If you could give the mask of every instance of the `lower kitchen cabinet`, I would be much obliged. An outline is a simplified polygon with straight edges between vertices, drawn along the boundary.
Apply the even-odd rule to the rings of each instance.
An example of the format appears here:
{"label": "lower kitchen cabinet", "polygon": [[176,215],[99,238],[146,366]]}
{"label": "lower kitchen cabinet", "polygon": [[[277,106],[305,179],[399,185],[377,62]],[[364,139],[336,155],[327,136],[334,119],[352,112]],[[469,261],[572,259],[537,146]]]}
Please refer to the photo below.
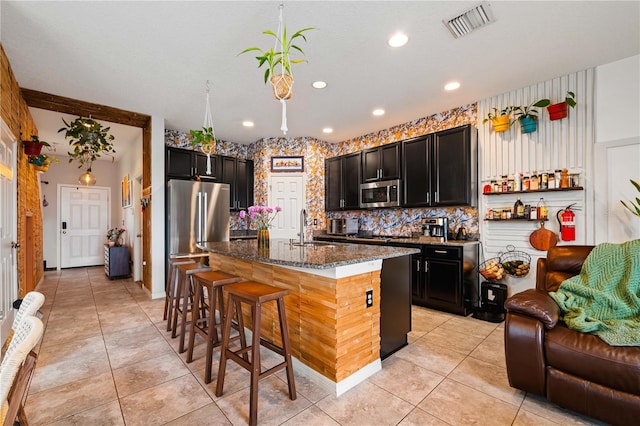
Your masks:
{"label": "lower kitchen cabinet", "polygon": [[127,246],[114,246],[104,245],[104,262],[105,274],[110,280],[118,277],[122,278],[130,276],[129,249]]}

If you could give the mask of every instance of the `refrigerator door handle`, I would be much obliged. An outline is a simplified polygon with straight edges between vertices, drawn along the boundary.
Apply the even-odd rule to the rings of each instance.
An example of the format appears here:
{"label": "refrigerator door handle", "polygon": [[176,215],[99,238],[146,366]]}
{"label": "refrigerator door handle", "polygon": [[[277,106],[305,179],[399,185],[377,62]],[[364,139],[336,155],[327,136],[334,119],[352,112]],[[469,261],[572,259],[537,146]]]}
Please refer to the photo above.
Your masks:
{"label": "refrigerator door handle", "polygon": [[208,217],[207,219],[208,211],[208,195],[207,191],[202,193],[204,199],[203,203],[202,212],[203,220],[200,232],[201,232],[201,236],[200,241],[202,242],[204,238],[205,235],[208,235],[207,232],[206,228],[208,223]]}
{"label": "refrigerator door handle", "polygon": [[201,241],[202,223],[202,193],[198,191],[197,196],[197,204],[198,202],[197,209],[198,218],[197,227],[197,242]]}

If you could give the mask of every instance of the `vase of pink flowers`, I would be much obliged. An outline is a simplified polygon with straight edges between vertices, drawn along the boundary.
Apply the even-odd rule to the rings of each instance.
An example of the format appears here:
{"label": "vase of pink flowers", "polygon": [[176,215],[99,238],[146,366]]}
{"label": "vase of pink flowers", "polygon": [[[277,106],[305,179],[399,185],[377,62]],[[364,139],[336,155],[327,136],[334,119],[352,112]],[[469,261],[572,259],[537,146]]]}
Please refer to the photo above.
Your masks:
{"label": "vase of pink flowers", "polygon": [[117,227],[108,230],[106,236],[108,240],[108,245],[111,246],[120,246],[121,244],[121,238],[122,234],[127,231],[123,228],[117,228]]}
{"label": "vase of pink flowers", "polygon": [[249,206],[246,211],[242,210],[240,211],[239,216],[242,220],[248,217],[248,219],[255,224],[258,232],[258,248],[269,248],[269,228],[272,222],[280,211],[282,211],[281,207],[277,206],[274,208],[263,206]]}

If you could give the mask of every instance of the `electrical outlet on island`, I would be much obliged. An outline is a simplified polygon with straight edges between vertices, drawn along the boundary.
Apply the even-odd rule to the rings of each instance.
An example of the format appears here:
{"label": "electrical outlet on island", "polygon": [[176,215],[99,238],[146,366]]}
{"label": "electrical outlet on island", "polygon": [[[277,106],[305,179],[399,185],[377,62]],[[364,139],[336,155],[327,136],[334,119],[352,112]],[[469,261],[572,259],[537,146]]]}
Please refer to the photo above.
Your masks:
{"label": "electrical outlet on island", "polygon": [[366,290],[366,307],[369,308],[373,306],[373,289],[370,289]]}

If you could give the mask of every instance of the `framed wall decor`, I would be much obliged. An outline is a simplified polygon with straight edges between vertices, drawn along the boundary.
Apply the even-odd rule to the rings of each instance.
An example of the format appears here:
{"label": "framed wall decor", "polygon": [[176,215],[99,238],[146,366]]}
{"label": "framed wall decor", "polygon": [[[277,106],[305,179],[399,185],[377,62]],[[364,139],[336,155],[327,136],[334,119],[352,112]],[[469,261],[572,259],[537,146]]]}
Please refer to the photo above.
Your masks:
{"label": "framed wall decor", "polygon": [[304,172],[304,157],[300,156],[275,156],[271,158],[271,172]]}
{"label": "framed wall decor", "polygon": [[122,208],[127,208],[132,206],[132,182],[127,174],[123,178],[121,186],[122,192]]}

